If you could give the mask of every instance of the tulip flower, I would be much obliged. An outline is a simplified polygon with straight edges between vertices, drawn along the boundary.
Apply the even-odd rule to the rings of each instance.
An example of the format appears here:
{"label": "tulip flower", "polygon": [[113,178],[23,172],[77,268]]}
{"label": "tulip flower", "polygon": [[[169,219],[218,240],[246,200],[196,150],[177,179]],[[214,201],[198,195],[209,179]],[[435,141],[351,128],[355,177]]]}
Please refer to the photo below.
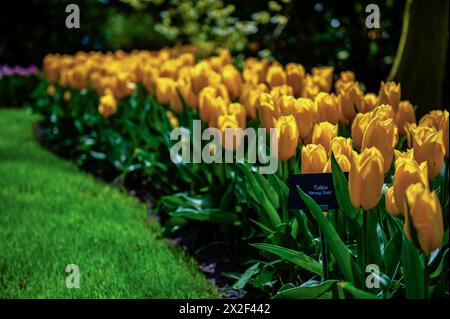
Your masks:
{"label": "tulip flower", "polygon": [[227,113],[229,114],[233,114],[235,115],[238,122],[240,128],[245,129],[246,125],[246,115],[245,108],[242,104],[238,103],[232,103],[228,105],[227,109]]}
{"label": "tulip flower", "polygon": [[[346,156],[342,155],[336,155],[335,157],[336,161],[340,168],[342,172],[349,172],[351,167],[351,163],[349,159]],[[327,162],[323,171],[325,173],[331,173],[332,171],[331,159],[330,158]]]}
{"label": "tulip flower", "polygon": [[394,192],[393,186],[389,187],[387,187],[385,191],[385,200],[386,210],[390,213],[395,216],[397,216],[401,214],[399,209],[396,203],[393,194],[393,190]]}
{"label": "tulip flower", "polygon": [[319,81],[315,82],[320,86],[321,91],[328,92],[330,92],[332,87],[334,68],[329,66],[324,66],[322,67],[316,67],[312,68],[312,76],[316,78],[317,79],[323,79],[323,81]]}
{"label": "tulip flower", "polygon": [[371,114],[369,113],[357,113],[352,123],[351,130],[351,136],[354,144],[359,150],[360,148],[361,150],[363,137],[365,130],[370,122],[371,118]]}
{"label": "tulip flower", "polygon": [[214,86],[220,83],[222,77],[217,73],[216,73],[206,61],[202,61],[194,66],[191,70],[192,87],[194,94],[199,94],[202,89],[208,86]]}
{"label": "tulip flower", "polygon": [[416,121],[415,113],[414,109],[412,105],[409,101],[405,100],[406,101],[401,101],[399,104],[399,108],[397,114],[397,122],[399,130],[400,135],[406,134],[405,129],[406,124],[415,123]]}
{"label": "tulip flower", "polygon": [[177,83],[177,87],[179,92],[190,107],[196,109],[198,108],[198,95],[195,94],[192,89],[192,84],[190,80],[191,79],[180,79]]}
{"label": "tulip flower", "polygon": [[266,79],[266,81],[271,88],[278,86],[285,85],[287,84],[287,79],[286,74],[281,65],[273,65],[271,66],[270,66],[267,72]]}
{"label": "tulip flower", "polygon": [[348,185],[351,201],[354,206],[365,210],[369,210],[377,205],[381,197],[381,192],[384,180],[384,160],[380,151],[374,147],[363,149],[361,154],[351,157],[351,166],[349,174],[349,181]]}
{"label": "tulip flower", "polygon": [[292,96],[281,96],[278,100],[279,110],[280,108],[281,115],[293,115],[295,116],[297,109],[297,104],[296,99]]}
{"label": "tulip flower", "polygon": [[293,95],[296,97],[300,97],[302,89],[304,84],[305,78],[305,70],[302,64],[290,63],[286,65],[286,74],[287,84],[293,88]]}
{"label": "tulip flower", "polygon": [[71,99],[71,92],[67,90],[66,90],[63,95],[63,99],[65,102],[69,102]]}
{"label": "tulip flower", "polygon": [[56,91],[55,87],[53,85],[49,85],[47,88],[47,94],[52,97],[55,95]]}
{"label": "tulip flower", "polygon": [[428,168],[428,176],[431,180],[438,175],[442,168],[444,163],[445,149],[443,138],[443,131],[441,130],[437,131],[437,130],[433,128],[423,127],[418,127],[412,131],[412,136],[414,153],[414,157],[418,163],[427,162]]}
{"label": "tulip flower", "polygon": [[318,119],[321,122],[327,121],[333,124],[337,124],[339,122],[341,110],[341,102],[340,97],[338,97],[333,94],[329,94],[324,92],[319,92],[315,98],[315,108],[317,113]]}
{"label": "tulip flower", "polygon": [[443,117],[445,116],[445,112],[449,113],[448,112],[448,111],[437,110],[433,110],[426,114],[421,118],[419,122],[419,126],[432,127],[437,129]]}
{"label": "tulip flower", "polygon": [[404,157],[396,160],[396,167],[395,172],[393,178],[393,194],[395,201],[396,205],[401,213],[405,215],[406,211],[405,192],[409,185],[417,183],[422,183],[424,187],[428,188],[427,168],[427,164],[428,163],[424,162],[419,165],[415,160]]}
{"label": "tulip flower", "polygon": [[341,103],[341,113],[343,122],[348,124],[355,117],[357,112],[361,112],[363,109],[363,94],[359,86],[358,82],[353,82],[350,86],[345,89],[340,93]]}
{"label": "tulip flower", "polygon": [[[222,138],[222,148],[229,150],[235,150],[239,147],[241,140],[241,133],[242,131],[239,126],[238,120],[234,114],[227,115],[221,115],[218,117],[217,126],[221,132]],[[230,136],[232,138],[230,141]]]}
{"label": "tulip flower", "polygon": [[336,157],[339,155],[345,156],[348,159],[355,155],[355,151],[353,149],[352,145],[352,141],[350,138],[346,138],[339,136],[338,136],[331,140],[331,151],[335,156]]}
{"label": "tulip flower", "polygon": [[371,120],[366,129],[363,136],[362,146],[362,150],[367,148],[376,147],[380,151],[383,156],[384,160],[384,173],[387,173],[390,169],[394,153],[394,149],[398,140],[398,130],[392,119],[384,120],[378,117]]}
{"label": "tulip flower", "polygon": [[105,118],[110,116],[116,112],[117,104],[115,98],[110,94],[103,96],[100,98],[100,102],[98,108],[99,113],[105,117]]}
{"label": "tulip flower", "polygon": [[448,111],[444,111],[444,115],[439,124],[439,126],[438,128],[443,131],[443,136],[445,151],[445,158],[449,158],[449,113]]}
{"label": "tulip flower", "polygon": [[422,250],[424,254],[428,256],[429,254],[440,246],[443,240],[443,217],[441,205],[435,192],[431,192],[420,183],[410,185],[406,191],[406,195],[409,211],[405,216],[404,231],[408,239],[414,244]]}
{"label": "tulip flower", "polygon": [[396,120],[396,114],[392,106],[387,104],[381,104],[377,106],[370,112],[371,116],[371,119],[378,117],[383,119],[384,120],[391,119]]}
{"label": "tulip flower", "polygon": [[322,145],[318,144],[309,144],[303,147],[302,146],[301,159],[301,170],[302,174],[320,173],[324,172],[325,167],[328,160],[328,154],[326,150]]}
{"label": "tulip flower", "polygon": [[164,77],[161,77],[156,80],[156,98],[159,103],[163,104],[167,104],[171,102],[171,99],[174,94],[176,94],[176,83],[173,79]]}
{"label": "tulip flower", "polygon": [[363,98],[363,109],[358,111],[365,113],[368,112],[370,112],[376,108],[379,104],[377,95],[373,93],[366,93]]}
{"label": "tulip flower", "polygon": [[387,81],[389,82],[381,82],[379,94],[379,103],[382,104],[387,104],[391,105],[395,113],[398,111],[400,101],[401,93],[401,88],[400,83],[396,84],[396,83],[392,81]]}
{"label": "tulip flower", "polygon": [[278,107],[277,103],[275,103],[271,95],[267,93],[262,93],[259,98],[259,108],[258,106],[260,120],[264,127],[267,129],[274,127],[274,120],[280,116],[280,111]]}
{"label": "tulip flower", "polygon": [[282,160],[287,160],[293,156],[295,156],[298,143],[299,136],[299,132],[296,123],[295,118],[291,115],[286,116],[282,116],[277,119],[275,123],[275,128],[277,129],[278,145],[278,159],[284,161]]}
{"label": "tulip flower", "polygon": [[279,98],[283,96],[292,96],[293,94],[293,90],[291,86],[287,85],[280,85],[282,86],[273,87],[270,92],[270,93],[273,97],[275,101],[278,101]]}
{"label": "tulip flower", "polygon": [[257,110],[258,100],[261,93],[265,93],[269,90],[268,89],[266,85],[262,83],[247,89],[243,89],[243,92],[241,98],[241,102],[245,107],[247,115],[254,120],[256,120],[257,114]]}
{"label": "tulip flower", "polygon": [[328,154],[330,154],[329,153],[331,149],[331,141],[337,136],[338,130],[338,125],[334,125],[328,122],[321,122],[314,125],[314,127],[312,137],[312,143],[315,144],[320,144],[324,147]]}
{"label": "tulip flower", "polygon": [[239,72],[233,65],[229,64],[224,67],[222,71],[222,81],[227,89],[231,100],[235,100],[240,96],[241,92],[242,82],[241,77]]}
{"label": "tulip flower", "polygon": [[296,99],[296,112],[294,115],[296,119],[297,125],[299,131],[300,137],[304,143],[308,142],[311,138],[312,133],[315,122],[315,114],[314,103],[311,99],[301,98]]}
{"label": "tulip flower", "polygon": [[414,160],[413,149],[409,149],[404,152],[400,152],[399,150],[394,150],[395,166],[396,170],[399,164],[404,160]]}

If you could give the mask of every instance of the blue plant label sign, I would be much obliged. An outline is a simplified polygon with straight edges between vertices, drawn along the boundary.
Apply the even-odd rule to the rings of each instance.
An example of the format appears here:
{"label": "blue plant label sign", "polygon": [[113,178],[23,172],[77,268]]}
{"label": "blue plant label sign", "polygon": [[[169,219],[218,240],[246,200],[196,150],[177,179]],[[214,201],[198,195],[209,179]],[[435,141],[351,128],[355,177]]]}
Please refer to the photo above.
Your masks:
{"label": "blue plant label sign", "polygon": [[292,175],[290,179],[289,186],[288,209],[297,210],[307,210],[307,207],[300,197],[297,191],[297,185],[307,194],[324,210],[338,209],[337,199],[336,198],[333,181],[331,173],[320,173],[318,174],[300,174]]}

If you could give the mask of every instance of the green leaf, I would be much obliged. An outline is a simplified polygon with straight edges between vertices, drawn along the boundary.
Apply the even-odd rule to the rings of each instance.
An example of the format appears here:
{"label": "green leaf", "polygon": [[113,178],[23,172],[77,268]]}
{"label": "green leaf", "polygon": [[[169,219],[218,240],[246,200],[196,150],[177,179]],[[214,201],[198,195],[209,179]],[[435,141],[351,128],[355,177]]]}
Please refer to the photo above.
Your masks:
{"label": "green leaf", "polygon": [[239,279],[233,286],[234,289],[241,289],[245,287],[245,286],[251,278],[253,276],[258,273],[259,273],[259,263],[257,263],[253,265],[246,270]]}
{"label": "green leaf", "polygon": [[199,221],[215,223],[220,224],[230,224],[239,225],[240,223],[239,219],[236,214],[218,209],[208,209],[198,210],[187,208],[180,208],[173,212],[169,214],[173,217],[180,217]]}
{"label": "green leaf", "polygon": [[413,299],[420,299],[424,298],[424,266],[418,251],[410,242],[404,235],[401,256],[401,261],[402,261],[404,277],[406,289],[406,297]]}
{"label": "green leaf", "polygon": [[334,187],[337,201],[339,206],[350,219],[355,222],[359,226],[361,226],[360,214],[360,210],[354,207],[350,200],[350,196],[348,188],[348,182],[332,152],[331,156],[332,174]]}
{"label": "green leaf", "polygon": [[322,267],[320,263],[309,256],[297,251],[275,245],[262,243],[249,244],[258,249],[266,251],[276,255],[304,269],[314,273],[320,276],[323,275],[322,271]]}
{"label": "green leaf", "polygon": [[350,282],[340,282],[339,284],[338,282],[338,287],[343,289],[350,293],[354,298],[359,299],[378,299],[377,296],[357,288]]}
{"label": "green leaf", "polygon": [[299,186],[297,186],[297,190],[301,198],[310,210],[320,227],[327,240],[330,250],[334,257],[346,281],[355,282],[353,271],[360,272],[356,264],[355,264],[349,251],[331,224],[323,214],[322,210],[312,198],[303,192]]}
{"label": "green leaf", "polygon": [[303,286],[292,288],[284,289],[279,291],[272,299],[313,299],[318,298],[325,294],[326,292],[331,290],[339,282],[336,280],[329,280],[313,286]]}

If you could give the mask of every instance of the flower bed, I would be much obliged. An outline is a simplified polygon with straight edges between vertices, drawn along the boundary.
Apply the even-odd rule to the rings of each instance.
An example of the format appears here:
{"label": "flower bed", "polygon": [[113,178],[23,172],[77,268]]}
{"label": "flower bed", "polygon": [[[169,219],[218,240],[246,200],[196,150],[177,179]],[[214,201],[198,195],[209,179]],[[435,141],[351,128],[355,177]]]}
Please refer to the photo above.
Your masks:
{"label": "flower bed", "polygon": [[[156,199],[153,207],[163,218],[164,234],[169,236],[183,229],[196,230],[197,247],[217,242],[226,243],[218,248],[228,256],[237,258],[246,269],[243,273],[226,273],[235,280],[234,288],[253,286],[276,298],[391,298],[396,297],[421,298],[445,296],[448,292],[448,143],[448,111],[435,110],[416,122],[413,103],[401,99],[401,84],[381,81],[379,93],[364,93],[353,72],[347,70],[336,77],[332,67],[315,67],[308,74],[302,64],[290,63],[284,67],[275,61],[247,58],[242,65],[235,65],[229,52],[223,49],[214,56],[200,58],[188,47],[149,52],[79,53],[73,56],[48,55],[44,61],[44,75],[36,92],[35,110],[45,115],[42,136],[45,143],[98,175],[123,183],[137,183]],[[193,135],[195,119],[202,120],[201,129],[216,128],[223,133],[229,128],[237,134],[231,143],[209,144],[202,140],[185,143],[193,153],[205,151],[213,156],[223,152],[232,154],[235,160],[227,164],[221,161],[189,163],[184,158],[173,161],[171,131],[179,127]],[[296,190],[308,209],[296,210],[288,208],[289,177],[299,174],[331,173],[339,208],[325,211],[300,188]],[[236,161],[237,151],[244,142],[239,136],[239,128],[276,128],[278,170],[273,174],[260,174],[258,169],[264,164],[262,160],[250,161],[246,152],[242,161]],[[273,146],[269,137],[264,146]]]}
{"label": "flower bed", "polygon": [[22,107],[30,102],[30,98],[34,89],[37,85],[38,81],[36,76],[37,68],[34,64],[27,67],[3,65],[0,65],[0,104],[2,107],[9,106]]}

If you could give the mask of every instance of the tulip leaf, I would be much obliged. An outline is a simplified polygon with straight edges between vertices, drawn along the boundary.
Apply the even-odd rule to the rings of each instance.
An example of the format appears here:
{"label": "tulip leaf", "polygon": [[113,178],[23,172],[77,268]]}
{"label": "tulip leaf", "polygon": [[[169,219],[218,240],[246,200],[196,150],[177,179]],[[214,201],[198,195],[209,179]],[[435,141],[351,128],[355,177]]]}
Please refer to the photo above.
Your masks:
{"label": "tulip leaf", "polygon": [[332,152],[331,156],[332,176],[337,201],[339,206],[350,219],[351,220],[357,223],[358,226],[361,226],[360,215],[359,210],[352,205],[348,188],[348,182]]}
{"label": "tulip leaf", "polygon": [[222,211],[219,209],[207,209],[199,210],[187,208],[180,208],[173,212],[169,214],[173,217],[180,217],[193,220],[223,224],[230,224],[239,225],[240,223],[239,219],[236,214],[226,211]]}
{"label": "tulip leaf", "polygon": [[404,235],[401,255],[401,259],[403,267],[404,277],[406,289],[406,298],[419,299],[424,298],[424,266],[419,254],[419,252],[410,242]]}
{"label": "tulip leaf", "polygon": [[324,294],[334,288],[338,282],[337,280],[330,280],[323,282],[316,285],[310,285],[284,289],[279,291],[272,299],[314,299],[319,298],[324,296]]}
{"label": "tulip leaf", "polygon": [[339,284],[338,282],[338,287],[350,293],[354,298],[359,299],[378,299],[376,295],[370,293],[363,290],[357,288],[350,282],[340,282]]}
{"label": "tulip leaf", "polygon": [[326,238],[329,248],[335,259],[346,281],[352,282],[355,280],[354,275],[354,271],[359,272],[357,265],[355,264],[349,251],[329,221],[323,214],[322,210],[312,198],[302,191],[298,185],[297,190],[302,200],[310,210]]}
{"label": "tulip leaf", "polygon": [[262,243],[249,244],[258,249],[277,255],[283,259],[295,264],[304,269],[314,273],[322,277],[323,272],[322,271],[322,267],[320,263],[312,258],[298,251],[282,247],[275,245]]}

